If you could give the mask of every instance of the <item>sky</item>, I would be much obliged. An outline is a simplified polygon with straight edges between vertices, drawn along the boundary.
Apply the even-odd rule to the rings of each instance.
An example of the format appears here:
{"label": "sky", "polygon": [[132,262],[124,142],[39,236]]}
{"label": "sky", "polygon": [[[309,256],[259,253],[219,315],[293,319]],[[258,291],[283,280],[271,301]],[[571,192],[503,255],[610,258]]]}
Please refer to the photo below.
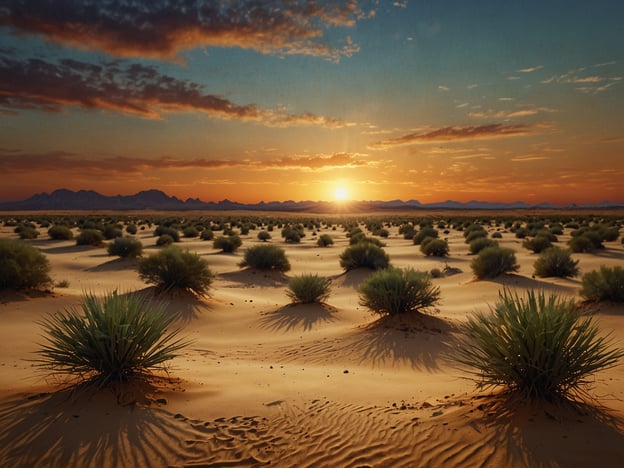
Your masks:
{"label": "sky", "polygon": [[94,190],[106,195],[128,195],[155,188],[182,199],[198,198],[204,201],[232,200],[243,203],[294,200],[418,200],[424,203],[448,200],[568,204],[624,200],[624,2],[617,0],[436,0],[373,1],[227,0],[3,0],[0,10],[0,201],[20,200],[60,188]]}

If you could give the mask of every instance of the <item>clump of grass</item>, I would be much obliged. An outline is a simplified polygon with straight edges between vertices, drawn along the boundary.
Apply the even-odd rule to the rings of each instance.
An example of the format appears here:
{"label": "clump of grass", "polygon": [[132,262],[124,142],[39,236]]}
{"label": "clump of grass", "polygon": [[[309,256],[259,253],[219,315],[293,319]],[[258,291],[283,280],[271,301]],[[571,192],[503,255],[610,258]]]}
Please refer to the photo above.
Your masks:
{"label": "clump of grass", "polygon": [[283,272],[290,270],[290,264],[286,256],[285,250],[279,246],[268,244],[254,246],[246,250],[243,261],[238,265],[242,267],[250,267],[265,270],[275,270]]}
{"label": "clump of grass", "polygon": [[577,276],[579,272],[578,265],[579,261],[571,258],[570,250],[557,247],[551,247],[541,252],[539,257],[534,263],[535,276],[546,277],[559,277],[564,278]]}
{"label": "clump of grass", "polygon": [[54,240],[71,240],[73,237],[73,233],[69,227],[64,225],[55,225],[50,227],[47,232],[49,237]]}
{"label": "clump of grass", "polygon": [[44,370],[73,377],[80,381],[87,381],[102,386],[116,381],[125,382],[132,378],[148,375],[153,369],[162,367],[165,362],[175,358],[188,343],[177,336],[180,330],[169,330],[177,317],[167,313],[167,305],[162,302],[152,302],[142,297],[134,295],[121,296],[113,291],[99,298],[92,293],[85,293],[80,306],[82,313],[74,308],[54,314],[40,322],[45,332],[45,342],[37,352],[36,364]]}
{"label": "clump of grass", "polygon": [[287,295],[292,301],[306,304],[311,303],[322,303],[329,297],[331,281],[328,278],[319,276],[316,274],[303,274],[289,279]]}
{"label": "clump of grass", "polygon": [[476,255],[482,250],[489,247],[494,247],[499,245],[496,240],[485,237],[476,237],[469,242],[469,249],[470,253]]}
{"label": "clump of grass", "polygon": [[363,242],[351,246],[345,249],[340,255],[339,259],[341,267],[347,271],[359,268],[369,268],[375,270],[383,269],[389,266],[389,257],[383,248],[368,242]]}
{"label": "clump of grass", "polygon": [[477,279],[494,278],[504,273],[518,271],[519,267],[517,263],[514,251],[512,249],[496,246],[492,246],[484,249],[479,252],[478,256],[471,261],[470,265]]}
{"label": "clump of grass", "polygon": [[143,246],[140,240],[130,237],[118,237],[109,243],[107,248],[108,254],[125,258],[129,257],[130,258],[139,257],[142,253]]}
{"label": "clump of grass", "polygon": [[170,245],[158,252],[139,260],[138,269],[140,277],[149,284],[154,284],[160,291],[171,292],[176,290],[189,292],[198,296],[206,294],[213,280],[213,276],[206,261],[196,254],[180,248],[174,245]]}
{"label": "clump of grass", "polygon": [[440,296],[440,289],[432,284],[430,275],[425,272],[416,271],[410,268],[404,269],[390,267],[371,274],[360,286],[360,304],[378,314],[392,316],[416,311],[419,312],[436,304]]}
{"label": "clump of grass", "polygon": [[221,250],[226,253],[231,253],[235,251],[242,245],[242,241],[238,235],[234,234],[232,235],[224,236],[220,236],[215,239],[213,243],[213,248]]}
{"label": "clump of grass", "polygon": [[326,247],[330,246],[334,244],[334,241],[332,237],[328,234],[322,234],[318,237],[317,242],[317,246],[322,247]]}
{"label": "clump of grass", "polygon": [[601,337],[597,327],[589,316],[582,316],[572,300],[563,299],[553,295],[547,298],[543,292],[528,291],[526,297],[521,297],[506,290],[499,294],[499,300],[491,309],[489,314],[476,313],[462,326],[467,337],[457,347],[455,358],[458,362],[469,367],[471,373],[479,388],[505,387],[508,392],[515,392],[526,398],[554,401],[584,394],[590,382],[590,378],[595,372],[614,366],[624,354],[624,350],[611,348],[608,337]]}
{"label": "clump of grass", "polygon": [[49,275],[50,267],[48,259],[37,249],[31,245],[21,240],[11,239],[0,239],[0,289],[25,289],[44,288],[53,283]]}
{"label": "clump of grass", "polygon": [[443,239],[435,239],[430,237],[426,237],[421,243],[420,248],[421,252],[427,256],[444,257],[448,255],[449,251],[449,246],[447,241]]}
{"label": "clump of grass", "polygon": [[602,301],[624,302],[624,268],[619,266],[609,267],[602,265],[599,270],[594,270],[587,273],[582,277],[582,286],[580,291],[580,295],[587,300],[595,302]]}
{"label": "clump of grass", "polygon": [[262,230],[258,232],[257,237],[260,240],[264,242],[265,242],[271,239],[272,238],[271,234],[268,231]]}
{"label": "clump of grass", "polygon": [[83,229],[76,238],[76,245],[89,245],[98,247],[103,245],[105,238],[103,233],[98,229]]}
{"label": "clump of grass", "polygon": [[532,238],[525,239],[523,243],[523,247],[528,249],[535,253],[539,253],[553,246],[550,239],[544,235],[540,234]]}

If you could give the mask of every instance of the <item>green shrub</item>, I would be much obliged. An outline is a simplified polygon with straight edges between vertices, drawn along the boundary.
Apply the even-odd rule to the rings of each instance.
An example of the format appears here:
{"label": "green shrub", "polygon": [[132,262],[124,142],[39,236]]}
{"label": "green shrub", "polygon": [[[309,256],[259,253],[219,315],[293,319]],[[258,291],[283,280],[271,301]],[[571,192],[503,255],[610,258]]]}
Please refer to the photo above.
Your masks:
{"label": "green shrub", "polygon": [[235,251],[242,245],[242,241],[238,235],[234,234],[227,236],[220,236],[215,239],[213,243],[213,248],[222,250],[222,251],[227,253],[231,253]]}
{"label": "green shrub", "polygon": [[113,255],[125,258],[128,257],[137,257],[141,255],[143,247],[142,243],[137,239],[130,237],[118,237],[108,244],[107,250],[109,255]]}
{"label": "green shrub", "polygon": [[341,254],[339,259],[341,267],[347,271],[359,268],[368,268],[376,270],[388,267],[389,263],[389,256],[382,248],[373,244],[364,242],[356,244],[345,249]]}
{"label": "green shrub", "polygon": [[178,229],[169,226],[169,227],[161,225],[154,230],[154,236],[159,237],[163,235],[167,235],[171,237],[172,238],[174,242],[179,242],[180,238],[179,232]]}
{"label": "green shrub", "polygon": [[571,259],[570,250],[557,247],[551,247],[541,252],[539,257],[534,263],[535,276],[544,277],[559,277],[564,278],[577,276],[579,272],[578,265],[579,261]]}
{"label": "green shrub", "polygon": [[583,393],[589,382],[588,378],[597,371],[611,367],[624,355],[622,350],[609,348],[609,340],[599,337],[599,330],[589,316],[582,317],[572,301],[552,296],[546,298],[543,292],[528,291],[525,299],[504,291],[489,314],[477,313],[463,325],[467,338],[458,344],[456,358],[458,362],[469,367],[474,379],[480,388],[503,386],[510,392],[516,392],[526,398],[556,400]]}
{"label": "green shrub", "polygon": [[264,242],[265,242],[271,239],[272,236],[271,235],[268,231],[263,230],[259,232],[258,231],[257,238],[260,240]]}
{"label": "green shrub", "polygon": [[194,238],[199,236],[199,232],[197,228],[193,226],[188,226],[183,229],[183,236],[187,238]]}
{"label": "green shrub", "polygon": [[51,239],[58,240],[69,240],[73,239],[73,233],[69,227],[64,225],[54,225],[48,229],[48,235]]}
{"label": "green shrub", "polygon": [[137,228],[136,224],[131,223],[126,226],[126,232],[131,235],[135,235],[137,232],[138,228]]}
{"label": "green shrub", "polygon": [[102,246],[104,243],[104,236],[101,230],[95,229],[83,229],[76,238],[76,245],[81,245]]}
{"label": "green shrub", "polygon": [[416,233],[413,238],[413,243],[416,245],[421,245],[424,239],[429,238],[434,239],[438,237],[438,230],[428,226],[423,228]]}
{"label": "green shrub", "polygon": [[156,241],[156,245],[159,246],[167,246],[172,244],[176,241],[170,235],[166,234],[161,234]]}
{"label": "green shrub", "polygon": [[200,237],[201,240],[209,241],[214,239],[214,231],[213,233],[212,229],[205,229],[201,232]]}
{"label": "green shrub", "polygon": [[155,368],[163,367],[163,363],[174,358],[188,343],[177,337],[179,330],[169,330],[177,317],[168,313],[166,303],[155,303],[135,295],[121,296],[114,292],[100,298],[91,293],[84,294],[81,305],[82,313],[75,309],[69,309],[51,316],[40,322],[46,333],[45,342],[38,351],[37,366],[57,374],[66,374],[81,381],[87,380],[100,387],[115,381],[125,382],[134,377],[146,376]]}
{"label": "green shrub", "polygon": [[281,235],[287,243],[299,243],[301,239],[305,236],[305,233],[302,226],[299,225],[295,226],[288,226],[282,229]]}
{"label": "green shrub", "polygon": [[410,268],[404,269],[390,267],[373,273],[360,285],[360,304],[376,313],[383,315],[395,315],[412,312],[418,312],[436,304],[439,299],[440,291],[438,287],[433,286],[429,273],[416,271]]}
{"label": "green shrub", "polygon": [[497,231],[497,232],[492,233],[492,239],[502,239],[503,237],[502,233]]}
{"label": "green shrub", "polygon": [[578,235],[580,236],[573,237],[569,240],[568,245],[571,251],[575,253],[590,253],[595,251],[596,249],[594,242],[588,237],[584,235]]}
{"label": "green shrub", "polygon": [[535,253],[539,253],[551,247],[552,247],[552,243],[548,237],[542,235],[538,235],[532,238],[525,239],[523,243],[523,247]]}
{"label": "green shrub", "polygon": [[7,289],[46,288],[53,282],[49,275],[50,267],[48,259],[37,249],[31,245],[23,241],[14,239],[0,239],[0,290]]}
{"label": "green shrub", "polygon": [[469,250],[471,254],[476,255],[482,250],[489,247],[494,247],[498,246],[498,242],[492,239],[488,239],[487,237],[478,237],[473,239],[473,240],[469,242]]}
{"label": "green shrub", "polygon": [[518,271],[519,267],[517,263],[514,251],[512,249],[495,246],[485,248],[479,252],[478,256],[471,261],[470,265],[474,273],[478,279],[490,278],[494,278],[504,273],[513,272]]}
{"label": "green shrub", "polygon": [[298,276],[295,276],[289,280],[287,295],[293,302],[308,303],[319,303],[323,302],[329,297],[331,281],[327,278],[318,276],[317,274],[303,274]]}
{"label": "green shrub", "polygon": [[266,270],[275,270],[284,272],[290,270],[290,264],[286,256],[284,249],[278,246],[266,244],[268,245],[259,245],[251,247],[245,251],[244,260],[238,265],[242,267],[248,267]]}
{"label": "green shrub", "polygon": [[205,295],[213,280],[213,276],[206,261],[196,254],[181,249],[171,244],[158,252],[139,260],[138,267],[140,277],[149,284],[154,284],[160,291],[171,292],[175,290],[186,291],[196,295]]}
{"label": "green shrub", "polygon": [[583,275],[582,280],[582,286],[580,291],[580,295],[589,301],[603,301],[624,302],[624,268],[619,266],[609,267],[602,265],[599,270],[594,270]]}
{"label": "green shrub", "polygon": [[428,237],[430,238],[425,238],[421,244],[420,251],[427,256],[444,257],[448,255],[449,251],[449,246],[447,241],[443,239],[435,239]]}
{"label": "green shrub", "polygon": [[350,238],[350,245],[353,245],[361,243],[367,243],[375,245],[379,247],[383,247],[386,245],[377,238],[367,236],[362,233],[358,233]]}
{"label": "green shrub", "polygon": [[330,246],[334,244],[333,238],[328,234],[321,234],[317,240],[317,246],[321,247],[325,247]]}
{"label": "green shrub", "polygon": [[123,235],[122,227],[118,224],[108,224],[104,226],[103,233],[105,239],[109,240],[114,239]]}
{"label": "green shrub", "polygon": [[470,243],[477,239],[483,238],[487,238],[487,230],[486,232],[483,228],[481,229],[474,229],[468,232],[465,236],[465,243],[471,244]]}
{"label": "green shrub", "polygon": [[39,236],[39,232],[37,229],[29,227],[20,230],[18,234],[20,239],[26,240],[31,239],[35,239]]}

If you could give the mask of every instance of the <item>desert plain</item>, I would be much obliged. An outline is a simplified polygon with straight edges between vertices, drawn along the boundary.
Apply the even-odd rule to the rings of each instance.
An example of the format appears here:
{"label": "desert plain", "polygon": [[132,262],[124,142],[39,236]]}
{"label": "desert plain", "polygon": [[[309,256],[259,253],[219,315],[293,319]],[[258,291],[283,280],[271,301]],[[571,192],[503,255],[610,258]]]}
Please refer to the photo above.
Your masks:
{"label": "desert plain", "polygon": [[[494,220],[502,215],[489,213],[374,215],[387,223],[388,237],[381,240],[393,266],[450,272],[432,280],[442,290],[440,304],[420,315],[385,321],[360,304],[358,286],[370,270],[343,271],[338,257],[350,242],[338,219],[362,223],[367,216],[300,215],[318,222],[299,243],[285,243],[276,227],[269,242],[284,247],[292,268],[286,273],[239,268],[245,249],[258,244],[259,226],[240,236],[244,244],[234,253],[219,252],[210,241],[182,237],[178,245],[205,258],[215,277],[208,296],[168,296],[169,310],[180,315],[181,334],[193,342],[151,381],[119,388],[90,391],[72,389],[62,378],[44,374],[31,361],[43,338],[40,320],[54,312],[78,307],[84,292],[155,292],[137,275],[136,260],[111,257],[103,247],[76,246],[76,240],[49,240],[44,229],[32,243],[49,259],[53,281],[67,284],[47,291],[3,291],[0,296],[0,465],[10,467],[48,466],[53,467],[239,467],[250,466],[307,467],[617,467],[624,461],[624,363],[596,374],[586,402],[569,405],[516,401],[501,397],[497,389],[482,391],[450,357],[467,315],[489,309],[504,288],[521,294],[529,288],[580,300],[581,275],[602,266],[624,266],[624,246],[619,238],[594,253],[572,254],[579,261],[580,275],[572,279],[534,277],[533,265],[537,255],[522,247],[523,240]],[[442,258],[426,256],[398,231],[397,219],[419,219],[429,215],[435,224],[455,216],[482,220],[489,233],[500,232],[499,245],[514,248],[520,270],[489,280],[476,280],[470,266],[471,256],[461,232],[448,225],[449,256]],[[301,273],[314,273],[331,278],[331,293],[325,304],[292,304],[285,291],[288,278]],[[624,346],[624,311],[621,304],[597,303],[588,308],[604,334],[610,334],[615,345]],[[152,226],[137,232],[146,256],[158,250]],[[325,232],[335,240],[331,247],[317,247],[316,238]],[[17,238],[11,226],[2,225],[0,237]],[[555,245],[565,246],[572,229],[565,229]],[[503,214],[520,220],[536,213]],[[211,217],[211,213],[177,215]],[[253,217],[285,217],[254,213]]]}

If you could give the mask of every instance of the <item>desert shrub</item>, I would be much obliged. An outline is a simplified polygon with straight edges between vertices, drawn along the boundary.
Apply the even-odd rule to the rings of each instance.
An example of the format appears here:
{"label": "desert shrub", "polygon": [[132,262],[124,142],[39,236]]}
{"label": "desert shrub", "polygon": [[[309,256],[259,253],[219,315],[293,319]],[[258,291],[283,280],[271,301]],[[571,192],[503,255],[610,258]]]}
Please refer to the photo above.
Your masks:
{"label": "desert shrub", "polygon": [[388,229],[382,228],[380,228],[374,232],[374,235],[376,235],[383,238],[387,238],[389,237],[389,233]]}
{"label": "desert shrub", "polygon": [[341,267],[347,271],[359,268],[368,268],[376,270],[388,267],[389,263],[389,256],[382,248],[373,244],[364,242],[356,244],[345,249],[340,255],[339,259]]}
{"label": "desert shrub", "polygon": [[110,240],[115,238],[120,237],[123,235],[122,228],[119,224],[107,224],[106,226],[105,224],[103,231],[102,231],[105,238],[105,239]]}
{"label": "desert shrub", "polygon": [[349,238],[349,245],[353,245],[367,238],[365,233],[363,232],[358,228],[357,227],[357,232],[352,232],[346,236]]}
{"label": "desert shrub", "polygon": [[154,231],[154,236],[159,237],[163,235],[167,235],[171,237],[172,238],[174,242],[179,242],[180,238],[179,232],[176,228],[168,226],[160,225]]}
{"label": "desert shrub", "polygon": [[396,315],[415,311],[418,312],[434,305],[439,299],[440,289],[432,284],[430,275],[425,272],[420,272],[410,268],[404,269],[390,267],[373,273],[360,285],[360,304],[381,315]]}
{"label": "desert shrub", "polygon": [[443,257],[448,255],[449,251],[449,246],[447,241],[443,239],[426,238],[421,244],[420,251],[427,256]]}
{"label": "desert shrub", "polygon": [[469,244],[473,241],[477,239],[483,238],[487,238],[487,230],[486,232],[484,228],[480,229],[474,229],[467,233],[465,237],[465,243]]}
{"label": "desert shrub", "polygon": [[25,240],[31,239],[35,239],[39,236],[39,231],[37,229],[29,227],[25,227],[27,228],[22,229],[18,232],[19,238]]}
{"label": "desert shrub", "polygon": [[546,277],[559,277],[564,278],[577,276],[579,272],[578,265],[579,261],[571,259],[570,250],[557,247],[551,247],[541,252],[539,257],[534,263],[535,276]]}
{"label": "desert shrub", "polygon": [[243,261],[239,265],[242,267],[248,267],[266,270],[275,270],[284,272],[290,270],[290,264],[288,260],[284,249],[275,245],[265,244],[267,245],[257,245],[249,248],[245,252]]}
{"label": "desert shrub", "polygon": [[49,275],[50,267],[48,259],[37,249],[31,245],[20,240],[14,239],[0,239],[0,289],[14,289],[37,288],[46,287],[50,285],[52,281]]}
{"label": "desert shrub", "polygon": [[333,238],[328,234],[322,234],[318,237],[317,242],[317,246],[322,247],[326,247],[334,244]]}
{"label": "desert shrub", "polygon": [[514,251],[512,249],[496,246],[485,248],[479,252],[478,256],[471,261],[470,265],[474,273],[478,279],[493,278],[498,276],[504,273],[517,271],[520,267],[517,263]]}
{"label": "desert shrub", "polygon": [[329,297],[331,281],[328,278],[319,276],[316,274],[302,274],[289,279],[287,295],[293,302],[308,303],[319,303],[323,302]]}
{"label": "desert shrub", "polygon": [[132,224],[128,224],[125,229],[127,233],[131,235],[135,235],[136,234],[138,229],[136,225],[137,224],[130,223]]}
{"label": "desert shrub", "polygon": [[160,291],[171,292],[177,290],[190,292],[195,295],[202,295],[206,293],[212,282],[213,276],[206,261],[196,254],[180,248],[174,245],[170,245],[156,253],[139,260],[138,269],[141,279],[150,284],[154,284]]}
{"label": "desert shrub", "polygon": [[487,237],[478,237],[469,242],[469,250],[471,254],[476,255],[482,250],[489,247],[498,246],[498,242],[492,239],[488,239]]}
{"label": "desert shrub", "polygon": [[51,239],[58,240],[71,240],[73,237],[73,233],[69,227],[64,225],[54,225],[48,229],[48,235]]}
{"label": "desert shrub", "polygon": [[596,251],[596,245],[589,236],[583,235],[580,235],[573,237],[569,240],[568,245],[571,251],[575,253],[590,253]]}
{"label": "desert shrub", "polygon": [[268,232],[264,230],[258,232],[257,237],[260,240],[264,242],[265,242],[271,239],[271,234]]}
{"label": "desert shrub", "polygon": [[76,245],[81,245],[102,246],[104,242],[104,236],[101,230],[95,229],[83,229],[76,238]]}
{"label": "desert shrub", "polygon": [[539,253],[553,246],[548,237],[541,235],[537,235],[536,237],[525,239],[523,243],[523,247],[535,253]]}
{"label": "desert shrub", "polygon": [[100,387],[115,381],[125,382],[132,378],[148,375],[152,369],[162,367],[164,363],[176,357],[188,343],[178,337],[179,330],[170,330],[177,316],[168,313],[166,303],[153,302],[135,295],[120,296],[114,291],[98,298],[92,293],[85,294],[81,303],[81,311],[71,309],[56,313],[40,322],[45,332],[45,342],[37,352],[39,357],[36,362],[39,367],[57,374],[66,374],[81,381],[88,380]]}
{"label": "desert shrub", "polygon": [[438,237],[438,231],[431,227],[424,227],[415,234],[413,238],[413,243],[416,245],[421,245],[424,239],[429,237],[433,239]]}
{"label": "desert shrub", "polygon": [[438,268],[432,268],[429,273],[432,278],[440,278],[444,276],[444,273]]}
{"label": "desert shrub", "polygon": [[199,236],[199,231],[196,227],[192,226],[188,226],[183,229],[183,236],[187,238],[194,238]]}
{"label": "desert shrub", "polygon": [[497,232],[492,233],[492,239],[502,239],[503,237],[502,233],[497,231]]}
{"label": "desert shrub", "polygon": [[214,239],[214,233],[212,229],[203,229],[200,235],[200,239],[203,240],[209,241]]}
{"label": "desert shrub", "polygon": [[235,251],[242,245],[242,241],[238,235],[234,234],[235,235],[224,236],[220,236],[216,238],[213,242],[213,248],[222,250],[222,251],[227,253],[231,253]]}
{"label": "desert shrub", "polygon": [[281,232],[281,235],[287,243],[299,243],[301,239],[305,236],[304,227],[298,224],[299,225],[290,226],[290,225],[283,228]]}
{"label": "desert shrub", "polygon": [[125,258],[128,257],[137,257],[141,255],[143,247],[142,243],[137,239],[130,237],[118,237],[108,244],[107,250],[109,255],[113,255]]}
{"label": "desert shrub", "polygon": [[602,265],[599,270],[594,270],[587,273],[582,277],[582,286],[580,291],[580,295],[589,301],[605,301],[624,302],[624,268],[619,266],[609,267]]}
{"label": "desert shrub", "polygon": [[176,241],[170,235],[166,234],[161,234],[156,241],[156,245],[159,246],[167,246],[172,244]]}
{"label": "desert shrub", "polygon": [[467,319],[463,327],[467,338],[458,344],[455,357],[457,361],[469,367],[474,379],[481,388],[504,386],[510,392],[516,392],[526,398],[554,400],[582,394],[589,382],[588,378],[597,371],[614,366],[624,352],[618,349],[610,349],[608,340],[599,336],[599,330],[590,317],[581,315],[573,301],[551,296],[546,298],[543,292],[528,291],[525,298],[506,291],[499,293],[499,300],[491,309],[489,314],[477,313]]}
{"label": "desert shrub", "polygon": [[415,230],[414,226],[411,224],[403,224],[400,226],[398,231],[400,235],[403,235],[404,239],[413,239],[414,236],[416,231]]}

